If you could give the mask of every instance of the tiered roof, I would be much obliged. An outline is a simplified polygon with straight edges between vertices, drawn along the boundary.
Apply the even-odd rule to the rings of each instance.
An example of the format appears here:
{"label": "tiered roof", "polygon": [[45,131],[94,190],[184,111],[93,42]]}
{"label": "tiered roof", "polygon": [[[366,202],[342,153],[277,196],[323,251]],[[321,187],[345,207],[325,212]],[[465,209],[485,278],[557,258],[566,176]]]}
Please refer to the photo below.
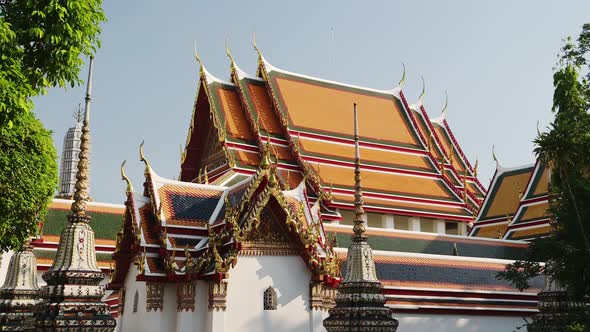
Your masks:
{"label": "tiered roof", "polygon": [[270,153],[268,153],[256,173],[231,186],[183,182],[164,179],[157,175],[146,161],[144,193],[139,196],[128,190],[127,206],[123,228],[118,236],[116,252],[113,256],[116,262],[110,285],[113,290],[122,286],[133,260],[138,267],[137,280],[152,281],[171,281],[197,279],[224,279],[238,260],[238,254],[248,252],[252,242],[256,242],[258,236],[271,236],[271,240],[283,246],[280,252],[301,255],[317,279],[325,281],[334,280],[338,271],[330,243],[326,238],[319,219],[319,203],[313,204],[308,200],[304,182],[292,190],[281,188],[277,181],[276,166],[270,166]]}
{"label": "tiered roof", "polygon": [[512,168],[505,168],[498,166],[483,204],[477,217],[470,235],[482,237],[512,239],[512,240],[529,239],[547,235],[550,231],[550,218],[548,213],[549,203],[549,191],[548,187],[549,179],[549,169],[544,164],[537,162],[536,164]]}
{"label": "tiered roof", "polygon": [[379,212],[471,222],[485,191],[477,179],[476,173],[457,143],[446,119],[430,120],[421,103],[409,107],[401,89],[379,90],[354,86],[307,76],[278,69],[265,60],[260,51],[257,76],[248,75],[238,68],[228,50],[231,61],[231,82],[224,82],[214,77],[201,65],[200,81],[181,168],[181,181],[204,183],[205,172],[209,181],[218,184],[234,183],[254,173],[260,160],[261,143],[270,138],[272,155],[278,158],[279,181],[292,188],[306,175],[312,201],[322,197],[322,214],[329,215],[334,208],[352,209],[353,194],[352,125],[342,120],[352,117],[350,105],[356,101],[360,108],[362,169],[364,174],[366,211]]}
{"label": "tiered roof", "polygon": [[[352,209],[354,200],[354,160],[352,132],[351,107],[354,101],[359,104],[360,141],[365,207],[368,211],[432,217],[471,222],[485,192],[476,177],[476,170],[463,155],[445,118],[430,120],[421,102],[409,107],[401,90],[382,91],[332,82],[280,70],[269,64],[260,54],[257,76],[250,76],[239,69],[231,57],[231,81],[224,82],[214,77],[201,65],[199,85],[181,167],[180,181],[167,180],[157,175],[147,162],[143,194],[134,193],[129,183],[123,227],[117,236],[117,248],[113,257],[116,263],[109,286],[113,290],[122,287],[132,263],[138,266],[137,280],[174,282],[189,279],[221,279],[229,276],[240,252],[250,255],[257,236],[268,232],[273,240],[289,242],[280,253],[300,255],[316,279],[338,284],[340,260],[345,260],[343,247],[349,245],[352,226],[323,224],[327,220],[341,219],[335,208]],[[484,308],[494,313],[528,315],[535,312],[535,288],[529,293],[519,293],[508,284],[497,280],[494,275],[507,263],[523,257],[526,242],[482,239],[368,228],[369,241],[375,250],[378,278],[384,281],[388,304],[398,311],[411,310],[482,314]],[[260,233],[256,220],[274,220]]]}

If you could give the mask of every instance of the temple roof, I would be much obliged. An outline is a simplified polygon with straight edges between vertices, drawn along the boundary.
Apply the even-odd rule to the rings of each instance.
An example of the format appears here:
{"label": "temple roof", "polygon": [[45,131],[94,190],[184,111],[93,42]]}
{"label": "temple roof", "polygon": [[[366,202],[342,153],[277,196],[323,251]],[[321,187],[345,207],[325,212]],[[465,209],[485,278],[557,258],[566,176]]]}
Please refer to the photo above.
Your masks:
{"label": "temple roof", "polygon": [[499,165],[492,180],[486,197],[479,213],[475,221],[471,236],[511,239],[528,239],[548,234],[550,230],[549,222],[550,220],[547,210],[549,206],[548,177],[548,167],[538,162],[535,164],[512,168],[504,168]]}
{"label": "temple roof", "polygon": [[[261,145],[270,139],[273,158],[278,159],[279,179],[294,188],[306,174],[311,197],[323,197],[322,213],[335,208],[351,209],[352,204],[352,124],[342,120],[350,117],[352,103],[356,102],[360,107],[359,118],[365,187],[366,207],[368,211],[447,219],[467,222],[471,221],[485,191],[477,179],[474,171],[455,139],[446,120],[436,124],[429,119],[421,105],[419,111],[409,108],[400,88],[388,90],[378,90],[329,81],[286,71],[273,66],[261,56],[257,76],[248,75],[238,67],[231,56],[231,82],[222,82],[202,74],[184,155],[181,177],[183,181],[203,183],[203,178],[195,176],[208,166],[210,180],[218,184],[217,177],[228,179],[238,173],[244,175],[253,174],[260,159]],[[215,162],[203,150],[217,135],[221,151],[225,151],[225,161],[214,158]],[[209,121],[214,130],[207,129]],[[435,142],[431,150],[430,140]],[[333,195],[325,195],[330,189]]]}
{"label": "temple roof", "polygon": [[[307,199],[304,181],[291,190],[281,189],[276,181],[276,170],[268,164],[269,158],[267,153],[265,163],[260,166],[256,173],[235,184],[228,186],[183,182],[165,179],[157,175],[146,162],[144,194],[140,196],[128,191],[127,211],[114,256],[116,263],[114,275],[111,279],[111,287],[116,289],[121,286],[133,260],[139,267],[138,280],[161,279],[165,280],[211,278],[221,278],[227,274],[237,259],[236,254],[247,249],[247,236],[270,216],[280,219],[285,218],[282,225],[265,225],[271,228],[287,237],[293,236],[293,250],[301,255],[311,269],[319,273],[329,273],[325,262],[331,259],[328,242],[322,229],[319,214],[319,201],[313,204]],[[253,197],[266,204],[254,204]],[[267,216],[264,220],[260,216],[261,212]]]}

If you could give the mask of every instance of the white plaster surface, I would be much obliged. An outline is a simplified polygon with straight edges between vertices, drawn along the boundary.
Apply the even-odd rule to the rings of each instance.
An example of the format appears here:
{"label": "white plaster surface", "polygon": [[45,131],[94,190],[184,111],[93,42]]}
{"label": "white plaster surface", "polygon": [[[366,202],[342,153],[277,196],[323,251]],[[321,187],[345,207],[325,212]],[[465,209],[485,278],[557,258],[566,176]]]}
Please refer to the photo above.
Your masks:
{"label": "white plaster surface", "polygon": [[[236,267],[230,271],[228,287],[228,299],[225,322],[227,331],[255,331],[260,332],[283,331],[310,331],[309,286],[311,274],[300,256],[239,256]],[[277,300],[278,306],[277,310],[267,311],[263,310],[263,293],[269,286],[273,286],[277,293]]]}

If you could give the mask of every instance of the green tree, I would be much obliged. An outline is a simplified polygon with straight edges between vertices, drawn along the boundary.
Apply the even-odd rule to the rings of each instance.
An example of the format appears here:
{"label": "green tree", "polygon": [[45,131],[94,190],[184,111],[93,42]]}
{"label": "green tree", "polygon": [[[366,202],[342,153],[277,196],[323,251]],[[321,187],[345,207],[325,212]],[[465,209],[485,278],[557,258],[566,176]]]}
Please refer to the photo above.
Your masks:
{"label": "green tree", "polygon": [[43,218],[47,208],[47,204],[55,189],[57,180],[56,154],[51,139],[51,135],[31,112],[33,105],[32,98],[44,94],[51,87],[72,87],[82,82],[78,77],[83,61],[81,56],[93,54],[99,45],[100,23],[106,20],[100,0],[0,0],[0,250],[14,248],[35,231],[37,218]]}
{"label": "green tree", "polygon": [[51,136],[51,132],[45,129],[41,123],[32,112],[21,115],[16,119],[12,128],[0,130],[0,251],[17,247],[37,228],[37,220],[45,217],[46,207],[55,189],[57,182],[57,172],[56,153]]}
{"label": "green tree", "polygon": [[[553,221],[553,230],[550,237],[533,240],[530,244],[526,259],[508,265],[505,271],[499,274],[500,278],[512,281],[521,290],[529,287],[528,281],[533,277],[544,274],[555,280],[567,290],[573,300],[587,300],[590,296],[590,116],[588,112],[590,105],[590,86],[587,81],[590,76],[588,57],[590,53],[590,24],[586,24],[577,40],[568,39],[563,49],[553,77],[554,92],[552,109],[556,116],[547,131],[539,134],[535,141],[535,152],[539,161],[550,166],[551,174],[550,192],[551,196],[549,211]],[[576,330],[585,331],[590,328],[587,317],[585,322],[572,322],[572,326],[576,326]],[[544,266],[538,262],[553,262]]]}
{"label": "green tree", "polygon": [[80,55],[91,55],[99,45],[100,23],[106,20],[100,0],[0,0],[0,128],[11,126],[19,115],[30,111],[33,106],[31,98],[45,93],[48,88],[74,86],[81,83],[78,75],[83,62]]}

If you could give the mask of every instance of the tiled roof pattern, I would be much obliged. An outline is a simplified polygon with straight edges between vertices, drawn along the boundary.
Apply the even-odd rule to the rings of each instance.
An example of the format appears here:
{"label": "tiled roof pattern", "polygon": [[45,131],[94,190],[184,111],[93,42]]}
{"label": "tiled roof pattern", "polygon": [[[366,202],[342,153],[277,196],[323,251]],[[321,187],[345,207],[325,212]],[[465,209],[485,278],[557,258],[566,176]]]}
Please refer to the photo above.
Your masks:
{"label": "tiled roof pattern", "polygon": [[[407,232],[387,232],[370,229],[366,232],[369,236],[369,243],[374,250],[393,251],[413,253],[448,255],[452,255],[455,244],[460,255],[466,257],[477,257],[515,260],[524,258],[526,249],[526,245],[516,243],[512,245],[502,242],[493,242],[467,238],[462,238],[442,236],[434,234],[419,234]],[[328,238],[336,236],[338,248],[346,248],[350,245],[352,230],[332,227],[328,224],[324,224],[324,230],[329,234]]]}
{"label": "tiled roof pattern", "polygon": [[[392,173],[388,173],[366,169],[361,166],[362,172],[363,189],[367,191],[372,191],[395,194],[399,194],[424,198],[430,198],[457,202],[459,200],[455,196],[451,194],[440,179],[436,179]],[[351,189],[354,187],[354,169],[335,166],[325,164],[321,164],[319,174],[322,181],[328,184],[333,183],[335,187]],[[310,162],[310,166],[318,171],[318,165]]]}
{"label": "tiled roof pattern", "polygon": [[259,82],[255,82],[251,80],[246,80],[247,90],[248,91],[255,109],[261,129],[268,130],[271,134],[282,135],[281,126],[278,119],[274,113],[272,103],[265,87],[264,83]]}
{"label": "tiled roof pattern", "polygon": [[140,223],[140,227],[142,231],[142,234],[147,244],[159,244],[158,240],[159,236],[157,232],[154,228],[157,227],[155,218],[154,220],[151,204],[147,204],[140,208],[139,209]]}
{"label": "tiled roof pattern", "polygon": [[222,190],[207,190],[207,189],[173,185],[165,185],[158,189],[164,214],[166,218],[166,224],[173,225],[182,225],[184,226],[191,225],[199,227],[204,227],[211,217],[222,195]]}
{"label": "tiled roof pattern", "polygon": [[332,86],[283,74],[276,75],[271,71],[272,80],[276,85],[288,116],[290,124],[295,129],[305,129],[317,132],[323,132],[346,137],[352,137],[353,123],[344,119],[352,119],[352,106],[355,102],[360,106],[359,120],[361,135],[365,137],[370,133],[372,139],[382,142],[397,145],[421,147],[419,140],[412,133],[400,102],[391,95],[370,94],[365,91]]}
{"label": "tiled roof pattern", "polygon": [[471,235],[477,237],[493,238],[495,239],[499,238],[503,238],[508,228],[508,222],[493,223],[493,224],[479,226],[474,229]]}
{"label": "tiled roof pattern", "polygon": [[[398,286],[413,286],[429,288],[455,288],[476,290],[517,291],[508,281],[500,280],[495,276],[505,268],[502,264],[494,264],[462,262],[447,260],[445,265],[440,263],[445,261],[444,257],[437,258],[382,256],[373,254],[376,264],[377,276],[385,285]],[[544,281],[542,277],[537,277],[530,282],[533,289],[542,289]],[[342,274],[346,272],[346,256],[342,254]]]}
{"label": "tiled roof pattern", "polygon": [[[91,203],[87,204],[87,210],[91,218],[91,224],[97,240],[114,240],[117,232],[119,231],[122,221],[125,207],[117,208],[97,206]],[[47,216],[43,222],[43,235],[52,235],[59,236],[67,223],[67,218],[70,213],[71,200],[69,203],[54,202],[49,206]],[[68,209],[64,209],[66,205]]]}
{"label": "tiled roof pattern", "polygon": [[519,205],[520,199],[524,191],[532,172],[532,167],[527,167],[502,173],[497,177],[494,188],[490,188],[489,193],[491,199],[486,200],[486,204],[482,207],[482,212],[475,223],[498,217],[503,217],[507,215],[514,215]]}
{"label": "tiled roof pattern", "polygon": [[[527,239],[547,235],[550,230],[549,223],[550,217],[548,211],[549,205],[548,180],[548,169],[543,165],[537,162],[534,166],[526,166],[499,172],[495,175],[480,214],[476,220],[471,235],[481,237],[490,237],[495,238],[499,235],[506,239]],[[498,214],[502,210],[506,211],[504,216]]]}
{"label": "tiled roof pattern", "polygon": [[[429,162],[429,158],[424,155],[389,151],[381,149],[371,148],[360,146],[360,153],[364,164],[380,165],[398,168],[402,168],[433,172],[432,164]],[[325,141],[303,137],[299,137],[298,141],[302,154],[307,155],[322,157],[352,162],[354,161],[354,146],[352,143],[348,144],[336,144]]]}
{"label": "tiled roof pattern", "polygon": [[529,239],[548,235],[551,231],[551,226],[547,225],[539,225],[541,226],[530,228],[517,229],[510,231],[507,237],[508,239],[515,240]]}
{"label": "tiled roof pattern", "polygon": [[231,137],[249,141],[254,139],[254,136],[251,131],[241,105],[240,99],[235,87],[220,86],[215,90],[218,96],[220,102],[224,117],[226,129],[228,133]]}

